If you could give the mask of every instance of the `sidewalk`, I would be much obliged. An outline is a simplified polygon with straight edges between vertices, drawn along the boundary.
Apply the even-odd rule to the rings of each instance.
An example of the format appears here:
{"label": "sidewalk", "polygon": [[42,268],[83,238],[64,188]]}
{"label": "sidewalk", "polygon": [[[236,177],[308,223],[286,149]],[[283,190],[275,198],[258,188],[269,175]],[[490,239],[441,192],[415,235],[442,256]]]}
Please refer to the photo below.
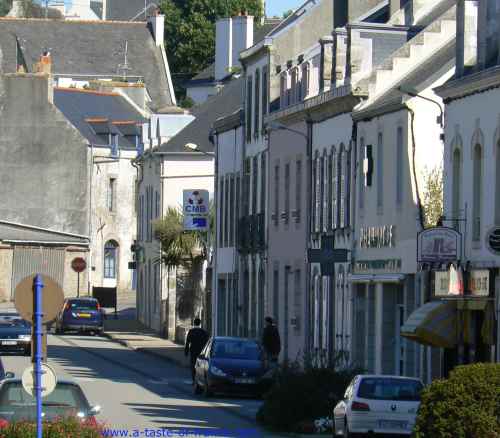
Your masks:
{"label": "sidewalk", "polygon": [[189,364],[187,359],[184,355],[184,346],[175,343],[161,337],[155,332],[149,329],[136,320],[132,319],[113,319],[113,315],[109,314],[104,324],[104,331],[103,335],[127,347],[171,362],[183,367],[188,368]]}

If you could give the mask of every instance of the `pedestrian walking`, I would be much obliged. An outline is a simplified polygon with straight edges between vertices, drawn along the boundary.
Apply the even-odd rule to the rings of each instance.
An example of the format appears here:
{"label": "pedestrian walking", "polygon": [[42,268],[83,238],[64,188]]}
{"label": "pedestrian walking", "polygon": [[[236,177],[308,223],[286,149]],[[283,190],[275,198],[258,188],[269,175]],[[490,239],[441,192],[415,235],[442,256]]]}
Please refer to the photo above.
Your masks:
{"label": "pedestrian walking", "polygon": [[194,318],[194,327],[190,329],[187,335],[185,345],[185,356],[190,355],[190,363],[193,385],[195,382],[195,366],[197,358],[205,346],[209,338],[208,332],[199,326],[202,324],[200,318]]}
{"label": "pedestrian walking", "polygon": [[266,355],[266,359],[270,362],[270,365],[276,366],[278,361],[278,357],[281,350],[281,344],[280,337],[278,329],[274,323],[272,317],[268,316],[265,319],[265,325],[262,336],[262,344]]}

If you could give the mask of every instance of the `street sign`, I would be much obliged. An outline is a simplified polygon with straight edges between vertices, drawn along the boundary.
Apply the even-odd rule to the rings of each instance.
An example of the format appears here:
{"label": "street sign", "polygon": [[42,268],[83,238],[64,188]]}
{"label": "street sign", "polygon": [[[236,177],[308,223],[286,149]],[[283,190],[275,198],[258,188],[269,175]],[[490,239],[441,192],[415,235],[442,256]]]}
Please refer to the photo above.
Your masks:
{"label": "street sign", "polygon": [[450,262],[454,262],[460,260],[461,254],[462,237],[460,233],[453,228],[445,227],[434,227],[420,232],[417,237],[417,261],[430,263],[435,262],[443,263]]}
{"label": "street sign", "polygon": [[208,220],[209,214],[209,192],[206,190],[195,190],[191,189],[189,190],[183,190],[183,206],[184,226],[184,230],[189,231],[207,231],[209,226]]}
{"label": "street sign", "polygon": [[87,264],[86,266],[86,261],[82,258],[81,257],[77,257],[72,260],[71,265],[72,268],[75,272],[80,273],[84,271],[85,271]]}
{"label": "street sign", "polygon": [[[41,275],[44,286],[42,297],[42,307],[44,312],[42,322],[45,324],[54,320],[64,304],[64,293],[58,283],[46,275]],[[17,286],[14,292],[14,301],[16,309],[25,321],[33,322],[34,303],[33,282],[36,275],[30,275],[21,281]]]}
{"label": "street sign", "polygon": [[[55,372],[48,364],[44,363],[41,365],[42,375],[41,384],[42,388],[41,397],[45,397],[52,393],[55,388],[57,384],[57,377]],[[25,391],[32,396],[35,397],[34,381],[35,379],[35,369],[34,365],[31,365],[25,369],[22,375],[22,384]]]}

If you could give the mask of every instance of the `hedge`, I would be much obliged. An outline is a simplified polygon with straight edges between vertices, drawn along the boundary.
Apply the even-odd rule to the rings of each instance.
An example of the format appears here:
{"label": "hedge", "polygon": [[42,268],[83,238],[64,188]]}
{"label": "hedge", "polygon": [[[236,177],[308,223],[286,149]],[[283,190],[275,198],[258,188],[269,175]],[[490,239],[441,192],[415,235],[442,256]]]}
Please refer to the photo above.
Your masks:
{"label": "hedge", "polygon": [[[69,418],[56,421],[43,423],[43,438],[102,438],[102,426],[80,421],[74,418]],[[21,421],[10,423],[0,420],[0,437],[5,438],[36,438],[36,424],[32,422]]]}
{"label": "hedge", "polygon": [[448,379],[436,380],[422,391],[422,398],[416,421],[415,437],[421,438],[500,438],[500,364],[472,364],[474,365],[458,366],[452,371]]}

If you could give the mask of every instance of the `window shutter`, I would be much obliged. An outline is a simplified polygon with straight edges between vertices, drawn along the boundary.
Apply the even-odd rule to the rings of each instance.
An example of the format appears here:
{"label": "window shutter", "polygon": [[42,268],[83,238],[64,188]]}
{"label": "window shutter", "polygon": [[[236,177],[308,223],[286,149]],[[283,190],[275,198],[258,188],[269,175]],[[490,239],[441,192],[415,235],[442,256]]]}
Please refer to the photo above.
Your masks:
{"label": "window shutter", "polygon": [[257,138],[259,136],[260,128],[260,119],[259,121],[260,113],[260,70],[257,69],[255,73],[255,88],[254,93],[255,97],[254,102],[254,138]]}
{"label": "window shutter", "polygon": [[322,348],[327,351],[328,347],[328,328],[329,312],[328,306],[329,298],[328,277],[322,277],[322,288],[323,292],[322,296],[323,300],[322,310],[322,335],[323,333],[322,340]]}
{"label": "window shutter", "polygon": [[322,165],[324,170],[323,185],[323,198],[322,203],[323,201],[322,210],[322,231],[325,232],[328,230],[329,226],[328,218],[329,216],[329,208],[328,210],[329,202],[329,183],[330,179],[329,172],[329,158],[325,153],[322,158]]}
{"label": "window shutter", "polygon": [[332,169],[333,173],[332,178],[332,213],[333,217],[332,224],[333,229],[338,229],[338,223],[337,219],[338,217],[337,213],[338,207],[338,167],[337,163],[338,159],[338,156],[334,150],[332,154]]}
{"label": "window shutter", "polygon": [[314,281],[314,339],[313,343],[314,348],[319,348],[319,331],[320,325],[319,304],[319,277],[320,276],[316,275]]}
{"label": "window shutter", "polygon": [[315,223],[315,227],[314,231],[319,233],[320,229],[320,211],[321,199],[320,172],[321,174],[320,167],[320,158],[316,157],[315,163],[316,167],[316,171],[315,192],[315,216],[316,218]]}
{"label": "window shutter", "polygon": [[346,159],[345,192],[345,227],[350,227],[350,206],[351,184],[351,156],[352,146],[346,153]]}
{"label": "window shutter", "polygon": [[340,228],[345,228],[345,166],[345,151],[341,150],[340,157],[339,155],[340,165],[340,220]]}

